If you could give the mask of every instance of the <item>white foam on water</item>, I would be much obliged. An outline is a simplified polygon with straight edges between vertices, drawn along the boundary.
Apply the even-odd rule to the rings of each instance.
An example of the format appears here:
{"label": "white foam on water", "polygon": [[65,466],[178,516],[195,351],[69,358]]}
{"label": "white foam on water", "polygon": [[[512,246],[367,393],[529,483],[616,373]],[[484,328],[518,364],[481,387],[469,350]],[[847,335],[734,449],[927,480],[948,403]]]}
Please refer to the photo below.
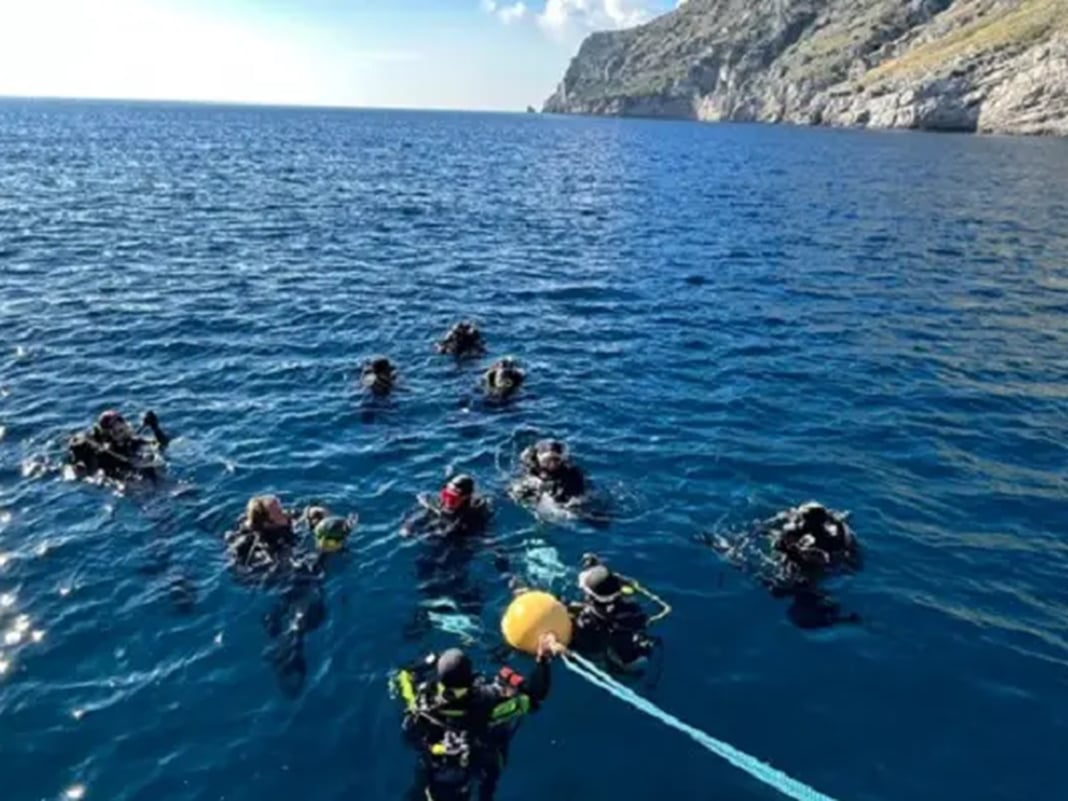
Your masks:
{"label": "white foam on water", "polygon": [[835,801],[827,796],[754,757],[740,751],[727,743],[720,741],[664,711],[619,682],[590,662],[577,654],[568,653],[564,660],[565,665],[573,672],[628,704],[686,735],[709,751],[764,783],[796,801]]}
{"label": "white foam on water", "polygon": [[561,504],[557,502],[550,497],[545,495],[541,495],[538,500],[534,508],[535,514],[540,518],[548,522],[561,522],[575,519],[576,515],[570,507]]}
{"label": "white foam on water", "polygon": [[482,634],[482,628],[480,622],[472,616],[456,612],[440,612],[428,610],[427,615],[431,623],[436,629],[469,641],[474,641]]}
{"label": "white foam on water", "polygon": [[551,587],[556,582],[567,577],[568,571],[565,565],[561,561],[557,550],[543,541],[535,540],[524,544],[523,561],[526,575],[534,587]]}

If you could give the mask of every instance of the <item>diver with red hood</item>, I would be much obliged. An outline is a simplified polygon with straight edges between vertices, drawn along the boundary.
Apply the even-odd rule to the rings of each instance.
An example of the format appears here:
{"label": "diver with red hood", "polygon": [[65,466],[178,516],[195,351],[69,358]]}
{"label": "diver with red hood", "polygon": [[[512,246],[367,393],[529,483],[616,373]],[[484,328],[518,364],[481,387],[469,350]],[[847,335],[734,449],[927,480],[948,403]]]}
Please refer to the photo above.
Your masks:
{"label": "diver with red hood", "polygon": [[488,553],[499,573],[508,573],[509,563],[507,556],[495,548],[485,533],[491,517],[490,501],[477,493],[474,479],[467,475],[458,475],[448,480],[436,497],[419,495],[419,507],[405,522],[400,533],[402,537],[418,539],[421,543],[414,556],[414,570],[417,590],[422,599],[406,629],[406,635],[418,640],[433,627],[436,615],[459,616],[477,619],[481,616],[484,600],[483,586],[471,578],[470,565],[479,555]]}
{"label": "diver with red hood", "polygon": [[463,473],[450,479],[440,491],[436,499],[424,494],[419,496],[420,509],[404,523],[401,536],[411,536],[419,534],[429,537],[451,539],[478,535],[484,533],[491,514],[489,501],[477,493],[474,478]]}

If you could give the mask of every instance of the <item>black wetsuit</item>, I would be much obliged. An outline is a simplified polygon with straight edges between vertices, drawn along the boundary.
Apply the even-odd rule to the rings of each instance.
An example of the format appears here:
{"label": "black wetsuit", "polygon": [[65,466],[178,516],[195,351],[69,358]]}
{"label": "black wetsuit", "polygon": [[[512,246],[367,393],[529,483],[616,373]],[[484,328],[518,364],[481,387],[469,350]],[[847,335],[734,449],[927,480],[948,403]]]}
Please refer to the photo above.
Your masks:
{"label": "black wetsuit", "polygon": [[775,521],[783,518],[775,518],[770,533],[773,543],[773,549],[783,557],[788,572],[797,583],[815,585],[826,573],[841,569],[854,570],[860,567],[860,546],[846,524],[820,508],[790,515],[779,529],[774,526]]}
{"label": "black wetsuit", "polygon": [[626,670],[632,667],[642,659],[650,657],[655,647],[655,642],[647,633],[648,617],[638,602],[624,597],[607,603],[589,599],[568,605],[574,627],[570,648],[589,658],[603,660],[611,666]]}
{"label": "black wetsuit", "polygon": [[[404,733],[420,753],[415,797],[437,801],[459,801],[468,797],[471,782],[477,781],[479,785],[478,801],[492,801],[508,752],[511,739],[524,716],[537,710],[548,695],[551,685],[551,667],[548,659],[538,661],[532,674],[525,681],[506,668],[494,681],[478,676],[467,694],[457,699],[442,694],[429,666],[402,671],[397,678],[398,693],[405,704]],[[440,752],[461,750],[442,746],[466,744],[467,755]]]}
{"label": "black wetsuit", "polygon": [[132,478],[143,478],[154,480],[157,476],[157,471],[153,466],[142,463],[147,449],[154,447],[161,451],[166,447],[167,439],[158,434],[155,442],[139,437],[133,437],[121,441],[113,438],[98,425],[90,430],[72,437],[68,447],[71,463],[80,470],[88,474],[102,473],[113,480]]}
{"label": "black wetsuit", "polygon": [[361,372],[361,384],[369,390],[374,396],[383,397],[390,394],[394,386],[395,380],[395,374],[391,368],[385,369],[375,369],[375,365],[367,364]]}
{"label": "black wetsuit", "polygon": [[[424,637],[432,625],[431,612],[457,612],[477,618],[481,615],[484,593],[481,584],[470,579],[469,570],[470,563],[488,542],[484,536],[491,516],[490,503],[477,496],[469,506],[455,512],[446,512],[436,500],[424,499],[422,508],[405,523],[403,530],[406,535],[420,538],[423,543],[415,558],[415,569],[419,592],[424,601],[416,609],[405,633],[413,639]],[[504,575],[509,569],[509,560],[505,554],[488,544],[495,568]]]}
{"label": "black wetsuit", "polygon": [[713,548],[734,565],[755,575],[774,597],[790,599],[789,618],[798,627],[808,629],[822,628],[844,623],[859,623],[862,619],[855,613],[846,613],[821,587],[821,583],[831,575],[856,572],[862,568],[862,556],[859,543],[842,518],[821,507],[799,508],[785,511],[744,535],[730,539],[712,534],[704,535],[698,539]]}
{"label": "black wetsuit", "polygon": [[522,455],[521,460],[528,477],[535,479],[539,482],[539,492],[548,496],[558,503],[565,503],[585,495],[587,487],[584,475],[578,467],[569,462],[562,462],[555,470],[546,470],[539,465],[535,453],[529,449]]}
{"label": "black wetsuit", "polygon": [[481,354],[485,352],[485,345],[480,331],[475,327],[465,324],[459,324],[452,328],[438,344],[438,350],[442,353],[450,354],[459,357]]}
{"label": "black wetsuit", "polygon": [[264,525],[253,528],[242,519],[233,531],[226,533],[227,546],[234,562],[234,566],[244,572],[252,574],[268,571],[281,565],[288,559],[298,540],[297,536],[291,524],[279,525]]}
{"label": "black wetsuit", "polygon": [[476,497],[459,510],[451,511],[442,508],[440,504],[433,500],[427,499],[423,501],[423,507],[406,522],[404,528],[408,533],[443,539],[455,539],[478,535],[484,533],[491,515],[490,505],[484,498]]}
{"label": "black wetsuit", "polygon": [[320,627],[327,617],[324,587],[326,554],[298,549],[299,537],[293,525],[262,525],[252,528],[243,518],[225,538],[238,579],[278,594],[275,604],[264,616],[264,626],[272,642],[268,654],[276,669],[281,688],[287,695],[294,696],[302,689],[307,672],[303,646],[305,636]]}
{"label": "black wetsuit", "polygon": [[488,371],[485,377],[486,388],[491,396],[503,400],[510,397],[521,388],[524,380],[523,372],[514,368],[498,368]]}

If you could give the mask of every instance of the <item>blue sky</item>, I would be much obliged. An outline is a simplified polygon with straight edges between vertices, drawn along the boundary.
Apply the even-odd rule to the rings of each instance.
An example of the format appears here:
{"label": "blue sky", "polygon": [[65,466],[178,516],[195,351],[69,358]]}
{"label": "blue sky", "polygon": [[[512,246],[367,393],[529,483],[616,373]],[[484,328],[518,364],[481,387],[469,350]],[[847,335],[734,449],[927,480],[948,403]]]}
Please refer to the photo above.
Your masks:
{"label": "blue sky", "polygon": [[583,36],[591,30],[628,26],[670,9],[677,0],[0,0],[0,95],[141,98],[429,108],[512,109],[539,104],[551,92]]}

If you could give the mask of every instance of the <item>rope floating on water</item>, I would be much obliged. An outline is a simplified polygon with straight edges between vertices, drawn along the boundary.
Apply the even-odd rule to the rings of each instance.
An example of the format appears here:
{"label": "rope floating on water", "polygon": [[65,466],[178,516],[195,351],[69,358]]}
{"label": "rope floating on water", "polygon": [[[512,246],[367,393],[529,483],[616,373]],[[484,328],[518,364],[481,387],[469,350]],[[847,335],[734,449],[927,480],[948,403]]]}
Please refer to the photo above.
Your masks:
{"label": "rope floating on water", "polygon": [[685,734],[696,742],[734,766],[796,801],[835,801],[831,798],[754,757],[739,750],[678,719],[631,690],[578,654],[569,651],[564,658],[564,663],[571,671],[623,701]]}

